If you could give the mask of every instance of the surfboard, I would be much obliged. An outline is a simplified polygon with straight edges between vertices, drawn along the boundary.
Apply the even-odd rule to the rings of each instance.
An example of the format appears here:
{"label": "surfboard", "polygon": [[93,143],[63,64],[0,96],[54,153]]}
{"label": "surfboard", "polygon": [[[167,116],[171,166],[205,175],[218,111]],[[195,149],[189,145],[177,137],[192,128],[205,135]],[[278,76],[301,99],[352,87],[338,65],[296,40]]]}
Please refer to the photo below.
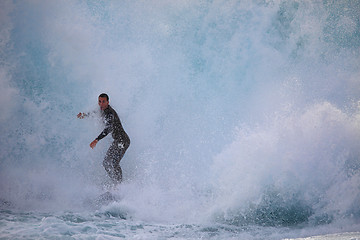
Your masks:
{"label": "surfboard", "polygon": [[95,200],[95,204],[99,206],[102,205],[107,205],[112,202],[116,201],[117,199],[113,193],[112,195],[112,193],[108,191],[102,194],[98,197]]}
{"label": "surfboard", "polygon": [[120,200],[120,197],[114,194],[109,191],[106,191],[106,192],[96,197],[90,197],[85,200],[84,203],[85,206],[89,206],[93,208],[97,209],[110,204],[112,203]]}

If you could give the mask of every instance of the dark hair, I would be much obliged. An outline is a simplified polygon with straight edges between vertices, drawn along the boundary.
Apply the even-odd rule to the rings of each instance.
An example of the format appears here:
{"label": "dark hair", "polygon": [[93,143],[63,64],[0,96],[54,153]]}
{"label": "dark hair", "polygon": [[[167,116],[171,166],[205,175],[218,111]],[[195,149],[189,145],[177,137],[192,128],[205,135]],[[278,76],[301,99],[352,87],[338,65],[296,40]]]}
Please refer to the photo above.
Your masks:
{"label": "dark hair", "polygon": [[108,102],[109,100],[109,96],[105,93],[103,93],[99,95],[99,99],[101,96],[101,98],[105,98],[106,96]]}

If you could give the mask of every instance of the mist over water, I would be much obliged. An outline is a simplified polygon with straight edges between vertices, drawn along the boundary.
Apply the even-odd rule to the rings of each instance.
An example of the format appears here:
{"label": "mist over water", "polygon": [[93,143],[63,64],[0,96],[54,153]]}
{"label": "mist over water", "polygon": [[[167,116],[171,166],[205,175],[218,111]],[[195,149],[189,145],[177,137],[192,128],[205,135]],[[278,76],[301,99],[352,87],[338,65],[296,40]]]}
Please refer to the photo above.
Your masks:
{"label": "mist over water", "polygon": [[344,221],[355,228],[360,220],[360,54],[360,1],[255,1],[4,1],[0,2],[0,84],[1,88],[0,123],[0,198],[3,204],[20,209],[48,209],[52,210],[85,209],[84,201],[103,192],[103,185],[109,181],[102,166],[102,161],[111,139],[103,139],[93,151],[88,145],[103,129],[97,118],[78,120],[75,114],[97,109],[97,96],[103,92],[109,93],[111,106],[116,109],[131,140],[131,145],[121,163],[125,180],[119,190],[123,200],[113,207],[135,219],[158,222],[199,223],[215,222],[238,226],[256,225],[273,226],[324,225]]}

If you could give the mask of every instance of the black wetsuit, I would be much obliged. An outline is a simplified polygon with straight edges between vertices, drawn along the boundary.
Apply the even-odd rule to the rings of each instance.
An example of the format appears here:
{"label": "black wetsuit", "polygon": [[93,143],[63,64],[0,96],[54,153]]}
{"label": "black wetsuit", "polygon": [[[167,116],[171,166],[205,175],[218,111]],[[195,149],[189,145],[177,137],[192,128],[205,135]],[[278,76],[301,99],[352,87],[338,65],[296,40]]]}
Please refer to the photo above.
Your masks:
{"label": "black wetsuit", "polygon": [[120,183],[122,180],[122,171],[120,165],[120,161],[124,155],[130,144],[130,139],[129,137],[123,128],[119,118],[115,110],[109,105],[102,113],[102,116],[105,124],[105,128],[96,139],[99,141],[110,133],[112,133],[113,141],[107,152],[103,162],[103,165],[110,177],[115,183]]}

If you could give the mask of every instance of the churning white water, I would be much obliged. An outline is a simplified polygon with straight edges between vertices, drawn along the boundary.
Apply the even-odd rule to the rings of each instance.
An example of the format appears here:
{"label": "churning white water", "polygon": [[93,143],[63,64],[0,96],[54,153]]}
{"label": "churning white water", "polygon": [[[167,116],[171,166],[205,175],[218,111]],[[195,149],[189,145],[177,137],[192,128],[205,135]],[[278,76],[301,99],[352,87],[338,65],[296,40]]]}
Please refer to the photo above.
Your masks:
{"label": "churning white water", "polygon": [[[179,239],[277,239],[360,230],[360,1],[256,1],[15,1],[5,0],[0,2],[0,217],[0,239],[47,239],[51,238],[86,239]],[[96,117],[80,120],[75,117],[77,113],[97,109],[97,96],[103,92],[109,93],[111,106],[118,112],[124,127],[131,139],[131,145],[121,162],[125,182],[113,191],[116,201],[96,202],[97,197],[106,190],[109,180],[102,166],[103,157],[111,141],[110,136],[100,141],[94,150],[88,145],[102,130],[102,122]]]}

